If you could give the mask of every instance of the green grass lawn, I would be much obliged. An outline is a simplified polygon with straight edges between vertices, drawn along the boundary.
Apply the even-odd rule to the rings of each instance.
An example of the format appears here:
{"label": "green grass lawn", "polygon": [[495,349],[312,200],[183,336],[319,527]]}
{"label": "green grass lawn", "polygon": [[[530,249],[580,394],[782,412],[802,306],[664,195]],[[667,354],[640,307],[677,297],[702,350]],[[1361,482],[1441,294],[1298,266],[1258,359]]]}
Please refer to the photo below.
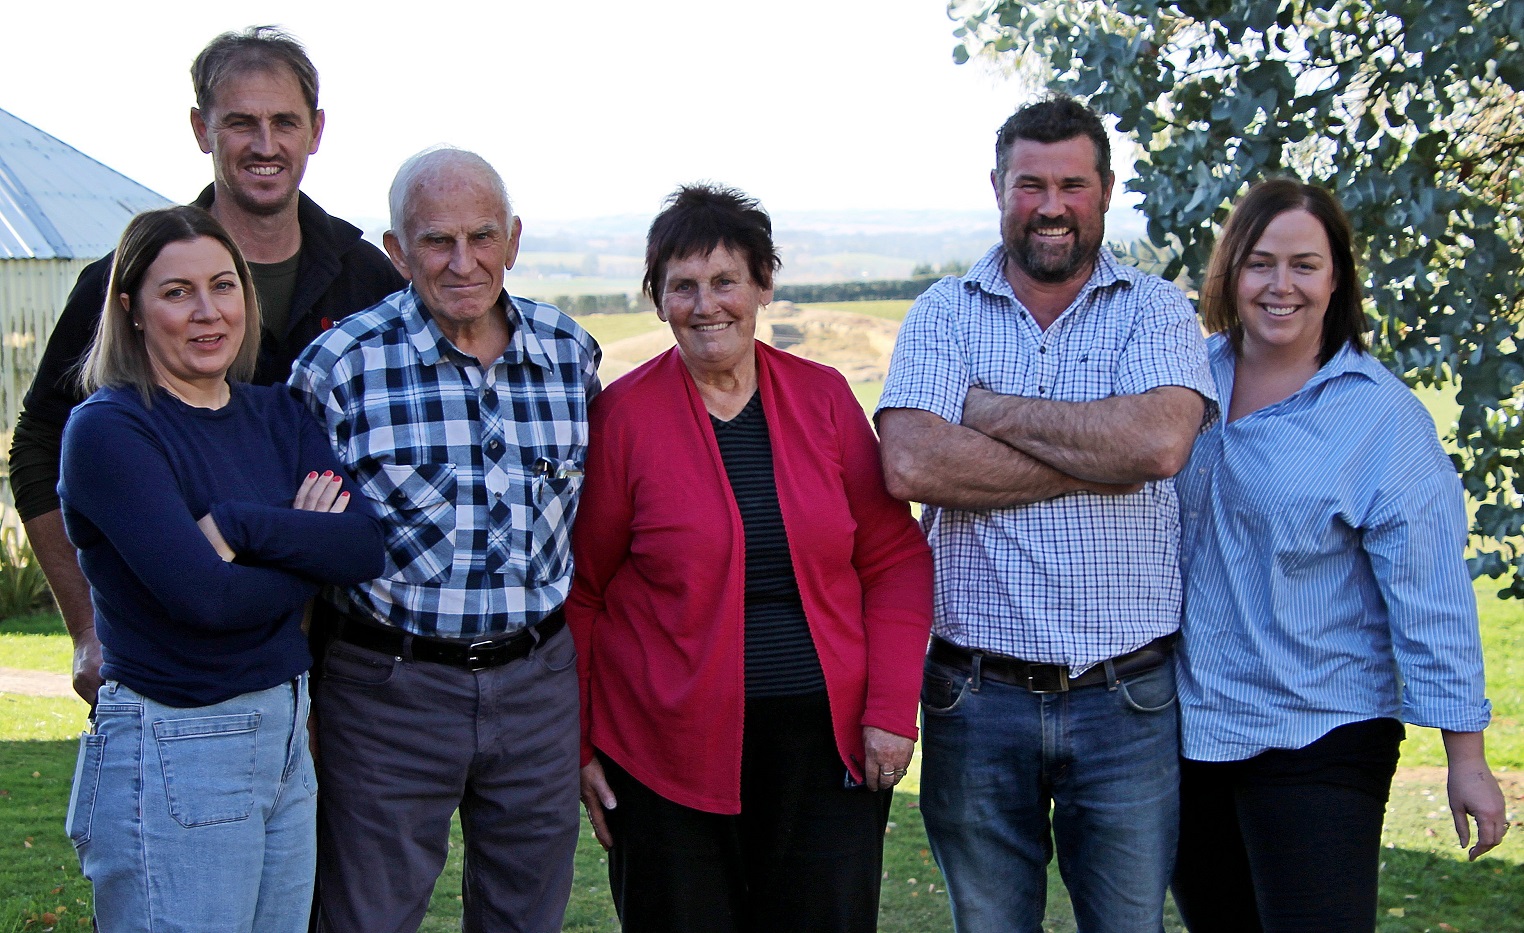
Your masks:
{"label": "green grass lawn", "polygon": [[578,316],[575,320],[603,346],[659,329],[666,326],[659,319],[654,311],[619,314],[595,314]]}
{"label": "green grass lawn", "polygon": [[[85,725],[85,706],[74,698],[45,698],[0,694],[0,932],[88,929],[90,894],[62,828],[79,732]],[[1478,863],[1466,863],[1455,845],[1440,772],[1414,771],[1411,766],[1443,763],[1434,730],[1411,728],[1386,824],[1379,931],[1386,933],[1450,930],[1492,933],[1518,929],[1524,904],[1524,851],[1515,839]],[[950,929],[945,891],[928,849],[918,811],[918,763],[896,796],[885,846],[885,870],[880,930],[904,933],[941,933]],[[1524,771],[1524,745],[1517,726],[1524,713],[1524,604],[1496,600],[1489,585],[1478,586],[1495,719],[1489,731],[1489,754],[1495,769],[1504,776]],[[67,673],[71,654],[58,617],[43,615],[0,623],[0,665]],[[584,825],[566,930],[581,933],[617,930],[609,898],[604,855]],[[437,885],[424,931],[458,930],[461,841],[457,825],[447,866]],[[1054,868],[1050,873],[1050,932],[1069,933],[1074,929],[1067,898]],[[1165,923],[1169,933],[1182,930],[1172,912]],[[1523,800],[1511,799],[1516,820]]]}
{"label": "green grass lawn", "polygon": [[798,305],[800,307],[839,311],[861,314],[898,322],[902,321],[912,302],[908,300],[870,300],[850,302],[816,302]]}
{"label": "green grass lawn", "polygon": [[[0,932],[88,929],[90,892],[62,830],[79,730],[85,725],[85,705],[73,698],[39,698],[0,693]],[[1520,929],[1524,910],[1524,845],[1516,838],[1482,861],[1467,864],[1455,843],[1444,798],[1443,773],[1414,769],[1444,764],[1437,731],[1411,727],[1386,821],[1378,930],[1382,933],[1437,931],[1500,933]],[[894,933],[940,933],[951,930],[943,882],[928,850],[918,808],[918,761],[897,792],[886,842],[880,929]],[[1496,772],[1508,779],[1524,770],[1524,604],[1495,599],[1496,584],[1482,580],[1477,589],[1494,722],[1488,733],[1489,757]],[[0,622],[0,666],[68,673],[72,655],[58,616],[45,613]],[[603,853],[584,824],[565,929],[574,933],[618,930],[610,902]],[[438,882],[423,930],[438,933],[459,929],[462,837],[456,824],[446,869]],[[653,313],[585,316],[578,320],[603,344],[662,327]],[[1048,933],[1071,933],[1074,929],[1068,899],[1054,867],[1050,872]],[[900,320],[908,300],[811,305]],[[1420,394],[1444,429],[1454,412],[1453,398],[1428,389]],[[878,399],[882,383],[854,384],[853,391],[869,413]],[[1514,796],[1509,801],[1514,820],[1524,819],[1524,799]],[[1165,925],[1169,933],[1182,931],[1172,906]],[[1524,784],[1512,784],[1516,794],[1524,794]]]}

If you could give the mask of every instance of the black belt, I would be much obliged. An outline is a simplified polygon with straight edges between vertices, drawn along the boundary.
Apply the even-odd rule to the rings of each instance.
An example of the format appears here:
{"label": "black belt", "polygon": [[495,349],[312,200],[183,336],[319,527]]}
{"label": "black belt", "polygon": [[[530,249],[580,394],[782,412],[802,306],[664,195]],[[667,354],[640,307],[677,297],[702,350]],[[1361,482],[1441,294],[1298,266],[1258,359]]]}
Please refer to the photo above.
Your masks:
{"label": "black belt", "polygon": [[[1100,662],[1077,677],[1070,679],[1067,665],[1034,663],[1002,655],[965,648],[933,635],[927,660],[972,671],[977,659],[980,676],[997,682],[1024,688],[1034,693],[1057,693],[1107,682],[1107,662]],[[1112,674],[1118,678],[1151,670],[1168,662],[1176,636],[1172,634],[1157,639],[1131,652],[1109,659]]]}
{"label": "black belt", "polygon": [[564,611],[559,609],[532,626],[509,635],[469,642],[414,635],[398,629],[377,625],[344,613],[334,635],[335,639],[364,648],[398,657],[443,664],[474,671],[495,667],[526,657],[537,643],[545,641],[557,633],[565,624]]}

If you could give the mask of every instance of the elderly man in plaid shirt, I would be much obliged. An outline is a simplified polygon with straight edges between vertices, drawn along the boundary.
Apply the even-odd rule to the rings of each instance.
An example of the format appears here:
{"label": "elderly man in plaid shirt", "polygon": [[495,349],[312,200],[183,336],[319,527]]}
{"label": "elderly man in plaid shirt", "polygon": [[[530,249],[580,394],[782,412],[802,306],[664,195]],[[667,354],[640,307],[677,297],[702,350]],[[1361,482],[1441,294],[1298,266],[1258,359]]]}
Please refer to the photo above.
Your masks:
{"label": "elderly man in plaid shirt", "polygon": [[587,405],[598,390],[599,349],[587,333],[553,306],[506,295],[502,278],[516,257],[520,231],[499,175],[481,157],[456,149],[425,151],[402,166],[392,186],[386,250],[410,286],[323,334],[296,362],[290,385],[327,426],[334,448],[376,506],[386,530],[387,558],[383,577],[328,596],[316,619],[329,641],[315,704],[320,754],[318,929],[359,933],[417,930],[446,857],[451,817],[458,806],[465,837],[464,930],[559,931],[570,889],[578,825],[578,699],[574,649],[561,612],[571,579],[569,539],[587,440]]}
{"label": "elderly man in plaid shirt", "polygon": [[1103,218],[1112,190],[1109,143],[1099,117],[1071,98],[1052,98],[1019,110],[999,131],[993,180],[1003,239],[961,279],[944,278],[918,300],[903,323],[877,416],[890,492],[926,504],[922,517],[936,560],[934,632],[923,683],[922,814],[948,888],[958,932],[1042,930],[1047,864],[1055,847],[1082,933],[1157,933],[1173,858],[1177,819],[1178,739],[1170,649],[1180,612],[1178,508],[1170,477],[1184,465],[1197,432],[1217,414],[1213,385],[1194,311],[1175,286],[1117,263],[1103,247]]}

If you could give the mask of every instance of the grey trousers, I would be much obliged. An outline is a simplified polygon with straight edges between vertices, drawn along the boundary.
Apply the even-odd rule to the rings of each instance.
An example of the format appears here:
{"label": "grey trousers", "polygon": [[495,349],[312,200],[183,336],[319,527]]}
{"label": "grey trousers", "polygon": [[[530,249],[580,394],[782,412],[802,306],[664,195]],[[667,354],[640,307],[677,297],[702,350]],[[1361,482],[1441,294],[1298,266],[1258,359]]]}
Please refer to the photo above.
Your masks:
{"label": "grey trousers", "polygon": [[579,829],[578,689],[572,638],[564,628],[522,659],[476,673],[439,664],[404,660],[337,641],[328,650],[314,704],[318,722],[319,807],[317,929],[329,933],[412,933],[419,928],[446,857],[451,815],[459,808],[465,839],[462,927],[466,933],[549,933],[560,930],[572,882],[572,861]]}

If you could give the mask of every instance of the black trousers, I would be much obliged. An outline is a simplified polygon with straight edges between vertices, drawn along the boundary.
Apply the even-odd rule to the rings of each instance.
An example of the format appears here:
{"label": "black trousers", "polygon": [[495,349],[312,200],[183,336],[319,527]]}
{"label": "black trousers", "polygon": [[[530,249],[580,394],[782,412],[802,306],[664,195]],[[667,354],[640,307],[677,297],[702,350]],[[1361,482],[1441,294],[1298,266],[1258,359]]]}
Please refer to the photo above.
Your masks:
{"label": "black trousers", "polygon": [[1349,724],[1335,729],[1303,749],[1269,751],[1238,762],[1181,761],[1181,833],[1172,891],[1190,933],[1370,933],[1375,929],[1382,821],[1405,729],[1398,720],[1382,718]]}
{"label": "black trousers", "polygon": [[680,806],[646,788],[606,756],[599,754],[619,806],[606,813],[615,842],[608,861],[612,895],[625,933],[869,933],[876,929],[882,866],[882,847],[892,793],[845,787],[846,770],[836,748],[824,693],[806,696],[748,700],[744,725],[741,814],[730,817]]}

